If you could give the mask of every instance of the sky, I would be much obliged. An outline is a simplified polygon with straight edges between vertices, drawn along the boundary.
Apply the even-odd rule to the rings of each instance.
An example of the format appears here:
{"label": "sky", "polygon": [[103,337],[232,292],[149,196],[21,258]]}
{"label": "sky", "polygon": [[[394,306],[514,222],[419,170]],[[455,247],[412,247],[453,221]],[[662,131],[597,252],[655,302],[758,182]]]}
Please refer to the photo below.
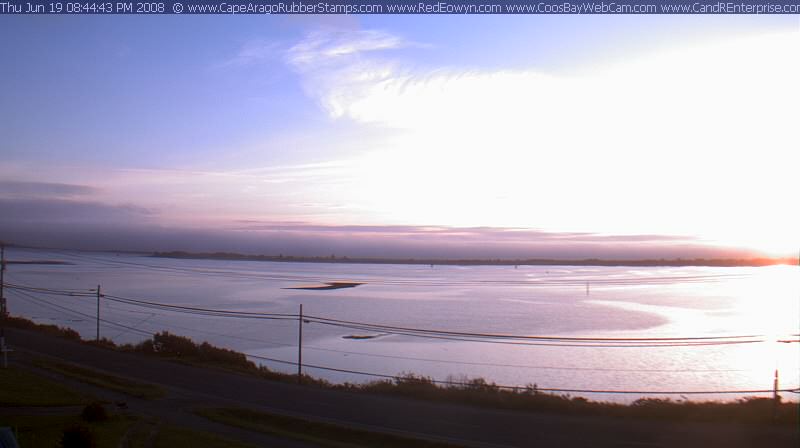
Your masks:
{"label": "sky", "polygon": [[0,240],[16,244],[91,249],[233,251],[252,253],[392,257],[589,258],[661,258],[796,254],[800,246],[800,209],[796,201],[800,76],[800,18],[789,16],[0,16]]}

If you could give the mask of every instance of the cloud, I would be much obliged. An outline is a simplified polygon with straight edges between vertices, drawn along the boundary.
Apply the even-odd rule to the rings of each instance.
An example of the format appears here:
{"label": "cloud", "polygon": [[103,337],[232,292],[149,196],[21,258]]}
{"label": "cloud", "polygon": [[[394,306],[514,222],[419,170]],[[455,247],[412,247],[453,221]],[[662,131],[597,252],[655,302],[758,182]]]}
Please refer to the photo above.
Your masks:
{"label": "cloud", "polygon": [[394,62],[380,57],[383,52],[409,47],[415,44],[389,33],[377,30],[329,30],[312,32],[305,39],[293,46],[287,52],[287,63],[303,77],[306,91],[319,100],[322,106],[334,117],[346,115],[346,106],[360,96],[362,91],[370,86],[388,79],[395,75],[398,68]]}
{"label": "cloud", "polygon": [[83,185],[60,183],[41,182],[29,181],[20,181],[0,180],[0,195],[7,197],[71,197],[91,195],[97,191],[94,187]]}
{"label": "cloud", "polygon": [[4,210],[0,218],[0,223],[26,225],[37,223],[49,224],[57,231],[58,226],[64,224],[93,224],[100,223],[109,224],[113,223],[131,225],[144,222],[157,214],[152,210],[131,204],[111,205],[96,202],[81,200],[53,199],[12,199],[0,198],[0,209]]}
{"label": "cloud", "polygon": [[[50,220],[42,219],[26,222],[0,220],[0,239],[13,244],[100,250],[168,251],[177,250],[200,252],[230,251],[248,254],[279,254],[301,256],[326,256],[334,253],[337,257],[504,259],[551,258],[565,259],[602,258],[606,259],[747,257],[753,254],[743,250],[719,248],[668,237],[613,236],[610,240],[598,235],[576,235],[531,231],[510,231],[506,229],[454,229],[432,226],[321,226],[299,222],[247,223],[238,230],[167,227],[137,219],[135,210],[105,210],[101,213],[121,214],[128,219],[90,222],[70,222],[62,219]],[[93,210],[94,216],[99,216],[98,210]]]}
{"label": "cloud", "polygon": [[[527,130],[546,131],[539,138],[559,134],[579,122],[588,132],[600,132],[609,127],[604,135],[622,128],[639,139],[643,133],[629,124],[644,125],[648,131],[671,121],[684,124],[699,118],[718,123],[736,117],[739,107],[754,101],[765,107],[777,102],[773,95],[781,93],[794,97],[785,87],[793,85],[800,64],[794,56],[800,47],[800,33],[784,33],[742,38],[662,52],[617,64],[569,74],[553,75],[541,70],[463,70],[456,69],[414,70],[400,60],[385,58],[385,51],[410,46],[407,42],[395,36],[376,31],[361,31],[332,36],[328,33],[310,36],[289,51],[289,62],[302,73],[307,73],[326,90],[317,92],[326,103],[334,103],[332,116],[345,116],[357,121],[406,128],[463,128],[469,124],[482,124],[493,131],[503,123],[510,132],[515,125],[528,124]],[[769,77],[777,82],[751,88],[753,83]],[[709,111],[722,112],[722,117],[708,116]],[[757,111],[746,110],[751,119]],[[736,110],[725,110],[726,103]],[[768,109],[759,112],[774,113]]]}
{"label": "cloud", "polygon": [[[692,237],[669,235],[609,235],[575,232],[551,232],[532,229],[475,227],[467,228],[441,226],[385,225],[322,225],[299,221],[275,221],[239,220],[229,229],[242,235],[250,235],[255,239],[261,236],[263,240],[283,243],[303,241],[318,249],[317,255],[332,251],[349,256],[399,257],[534,258],[538,257],[555,258],[609,258],[722,256],[734,253],[741,255],[746,251],[714,248]],[[292,253],[290,245],[282,252]]]}
{"label": "cloud", "polygon": [[665,235],[606,235],[584,232],[551,232],[533,229],[517,228],[469,227],[451,227],[436,225],[322,225],[298,221],[276,221],[238,220],[237,224],[243,225],[236,230],[251,230],[258,231],[333,234],[356,236],[362,235],[385,236],[424,236],[469,238],[478,241],[534,243],[539,242],[581,243],[636,243],[697,242],[695,238],[683,236]]}
{"label": "cloud", "polygon": [[[800,213],[786,193],[794,189],[795,127],[800,120],[800,89],[795,88],[800,77],[800,32],[734,36],[663,50],[616,63],[553,73],[534,68],[518,70],[492,70],[448,68],[421,70],[387,51],[404,47],[403,39],[364,31],[342,37],[310,36],[290,53],[289,61],[304,78],[309,95],[317,99],[330,117],[394,131],[353,164],[361,168],[358,184],[370,187],[349,194],[379,222],[406,223],[430,222],[458,226],[520,227],[619,234],[688,234],[772,251],[799,246]],[[753,226],[752,219],[768,220],[769,232]]]}
{"label": "cloud", "polygon": [[256,39],[244,43],[239,49],[236,55],[216,65],[217,68],[240,67],[245,67],[266,62],[276,57],[280,54],[281,46],[279,42]]}
{"label": "cloud", "polygon": [[350,62],[365,53],[402,48],[410,45],[410,43],[396,35],[377,30],[325,30],[310,33],[300,42],[290,48],[288,52],[288,60],[291,65],[300,71],[316,70],[326,66],[340,64],[344,61]]}

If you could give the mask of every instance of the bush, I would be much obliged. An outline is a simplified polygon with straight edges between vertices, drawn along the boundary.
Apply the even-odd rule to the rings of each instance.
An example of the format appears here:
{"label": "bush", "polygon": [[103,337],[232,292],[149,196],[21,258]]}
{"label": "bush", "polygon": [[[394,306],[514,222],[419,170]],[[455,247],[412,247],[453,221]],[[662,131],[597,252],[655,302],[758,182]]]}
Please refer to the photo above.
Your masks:
{"label": "bush", "polygon": [[94,435],[89,428],[83,425],[76,425],[65,429],[62,434],[60,442],[61,448],[95,448],[96,444]]}
{"label": "bush", "polygon": [[108,419],[108,414],[106,410],[102,404],[98,402],[94,402],[85,406],[81,414],[82,419],[88,422],[99,422],[104,421]]}
{"label": "bush", "polygon": [[86,343],[100,347],[112,349],[114,349],[117,347],[115,343],[111,340],[107,338],[104,337],[99,340],[92,340],[86,341]]}
{"label": "bush", "polygon": [[146,353],[157,353],[161,355],[222,365],[229,367],[235,366],[250,369],[255,369],[255,365],[247,360],[246,356],[242,353],[227,349],[216,347],[206,342],[198,345],[189,338],[172,334],[165,331],[154,335],[152,340],[145,341],[134,347],[135,351]]}
{"label": "bush", "polygon": [[42,324],[38,324],[27,319],[13,316],[9,316],[5,318],[5,324],[11,327],[40,331],[41,332],[73,340],[81,340],[80,334],[74,330],[69,328],[59,327],[55,325]]}
{"label": "bush", "polygon": [[199,351],[197,345],[189,338],[172,334],[166,331],[153,335],[153,346],[159,354],[178,357],[192,357],[197,356]]}

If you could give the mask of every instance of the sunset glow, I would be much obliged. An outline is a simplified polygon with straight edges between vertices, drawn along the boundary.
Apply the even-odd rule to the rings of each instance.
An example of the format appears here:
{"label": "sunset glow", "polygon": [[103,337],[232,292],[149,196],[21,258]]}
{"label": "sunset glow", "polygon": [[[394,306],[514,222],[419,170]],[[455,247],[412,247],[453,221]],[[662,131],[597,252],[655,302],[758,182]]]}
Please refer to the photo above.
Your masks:
{"label": "sunset glow", "polygon": [[[533,31],[515,41],[498,34],[491,43],[508,46],[509,56],[505,64],[476,51],[471,58],[437,56],[459,47],[456,41],[408,27],[408,23],[363,18],[357,25],[331,26],[310,23],[259,37],[244,38],[221,21],[214,24],[220,44],[207,54],[188,53],[182,66],[169,62],[166,51],[146,56],[136,50],[148,45],[148,38],[108,35],[119,47],[114,57],[123,65],[136,66],[155,58],[168,79],[185,79],[174,86],[141,84],[139,93],[153,102],[151,106],[121,91],[99,109],[65,93],[56,94],[43,119],[50,128],[66,116],[100,121],[101,132],[93,135],[84,124],[42,136],[34,126],[2,122],[4,134],[10,136],[0,177],[6,187],[0,198],[20,210],[14,224],[39,222],[58,208],[69,225],[87,222],[152,229],[188,229],[257,234],[269,227],[295,222],[297,233],[310,226],[345,226],[357,234],[359,226],[431,226],[460,229],[508,229],[618,236],[660,235],[680,241],[690,257],[699,246],[772,256],[794,255],[800,246],[800,211],[790,200],[796,183],[796,125],[799,121],[800,33],[796,24],[784,19],[745,22],[689,40],[664,38],[674,27],[694,25],[679,18],[655,19],[650,44],[619,46],[611,35],[590,58],[576,47],[556,58],[544,51],[526,53],[521,42],[543,38]],[[48,101],[18,77],[14,97],[3,101],[3,113],[31,121],[34,111],[25,105]],[[585,31],[606,29],[605,18],[565,19],[565,26]],[[93,80],[109,69],[120,80],[129,78],[104,61],[82,74]],[[70,62],[40,57],[25,68],[58,66],[70,71]],[[104,106],[127,118],[102,126],[108,118],[97,115]],[[23,240],[35,240],[28,227],[11,232]],[[441,25],[456,32],[467,28],[449,18]],[[195,81],[181,78],[189,69],[199,73]],[[217,87],[188,91],[185,83]],[[521,26],[517,19],[508,19],[512,29]],[[73,55],[77,62],[90,52]]]}

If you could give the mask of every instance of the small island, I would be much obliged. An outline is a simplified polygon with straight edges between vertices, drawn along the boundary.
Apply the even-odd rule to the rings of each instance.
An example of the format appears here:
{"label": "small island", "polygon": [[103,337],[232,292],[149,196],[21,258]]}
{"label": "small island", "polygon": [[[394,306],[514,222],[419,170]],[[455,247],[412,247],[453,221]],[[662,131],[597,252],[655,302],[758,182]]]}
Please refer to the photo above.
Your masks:
{"label": "small island", "polygon": [[285,287],[281,289],[309,290],[328,290],[337,289],[352,288],[364,284],[363,282],[341,281],[334,281],[332,282],[326,282],[319,285],[303,285],[291,287]]}

